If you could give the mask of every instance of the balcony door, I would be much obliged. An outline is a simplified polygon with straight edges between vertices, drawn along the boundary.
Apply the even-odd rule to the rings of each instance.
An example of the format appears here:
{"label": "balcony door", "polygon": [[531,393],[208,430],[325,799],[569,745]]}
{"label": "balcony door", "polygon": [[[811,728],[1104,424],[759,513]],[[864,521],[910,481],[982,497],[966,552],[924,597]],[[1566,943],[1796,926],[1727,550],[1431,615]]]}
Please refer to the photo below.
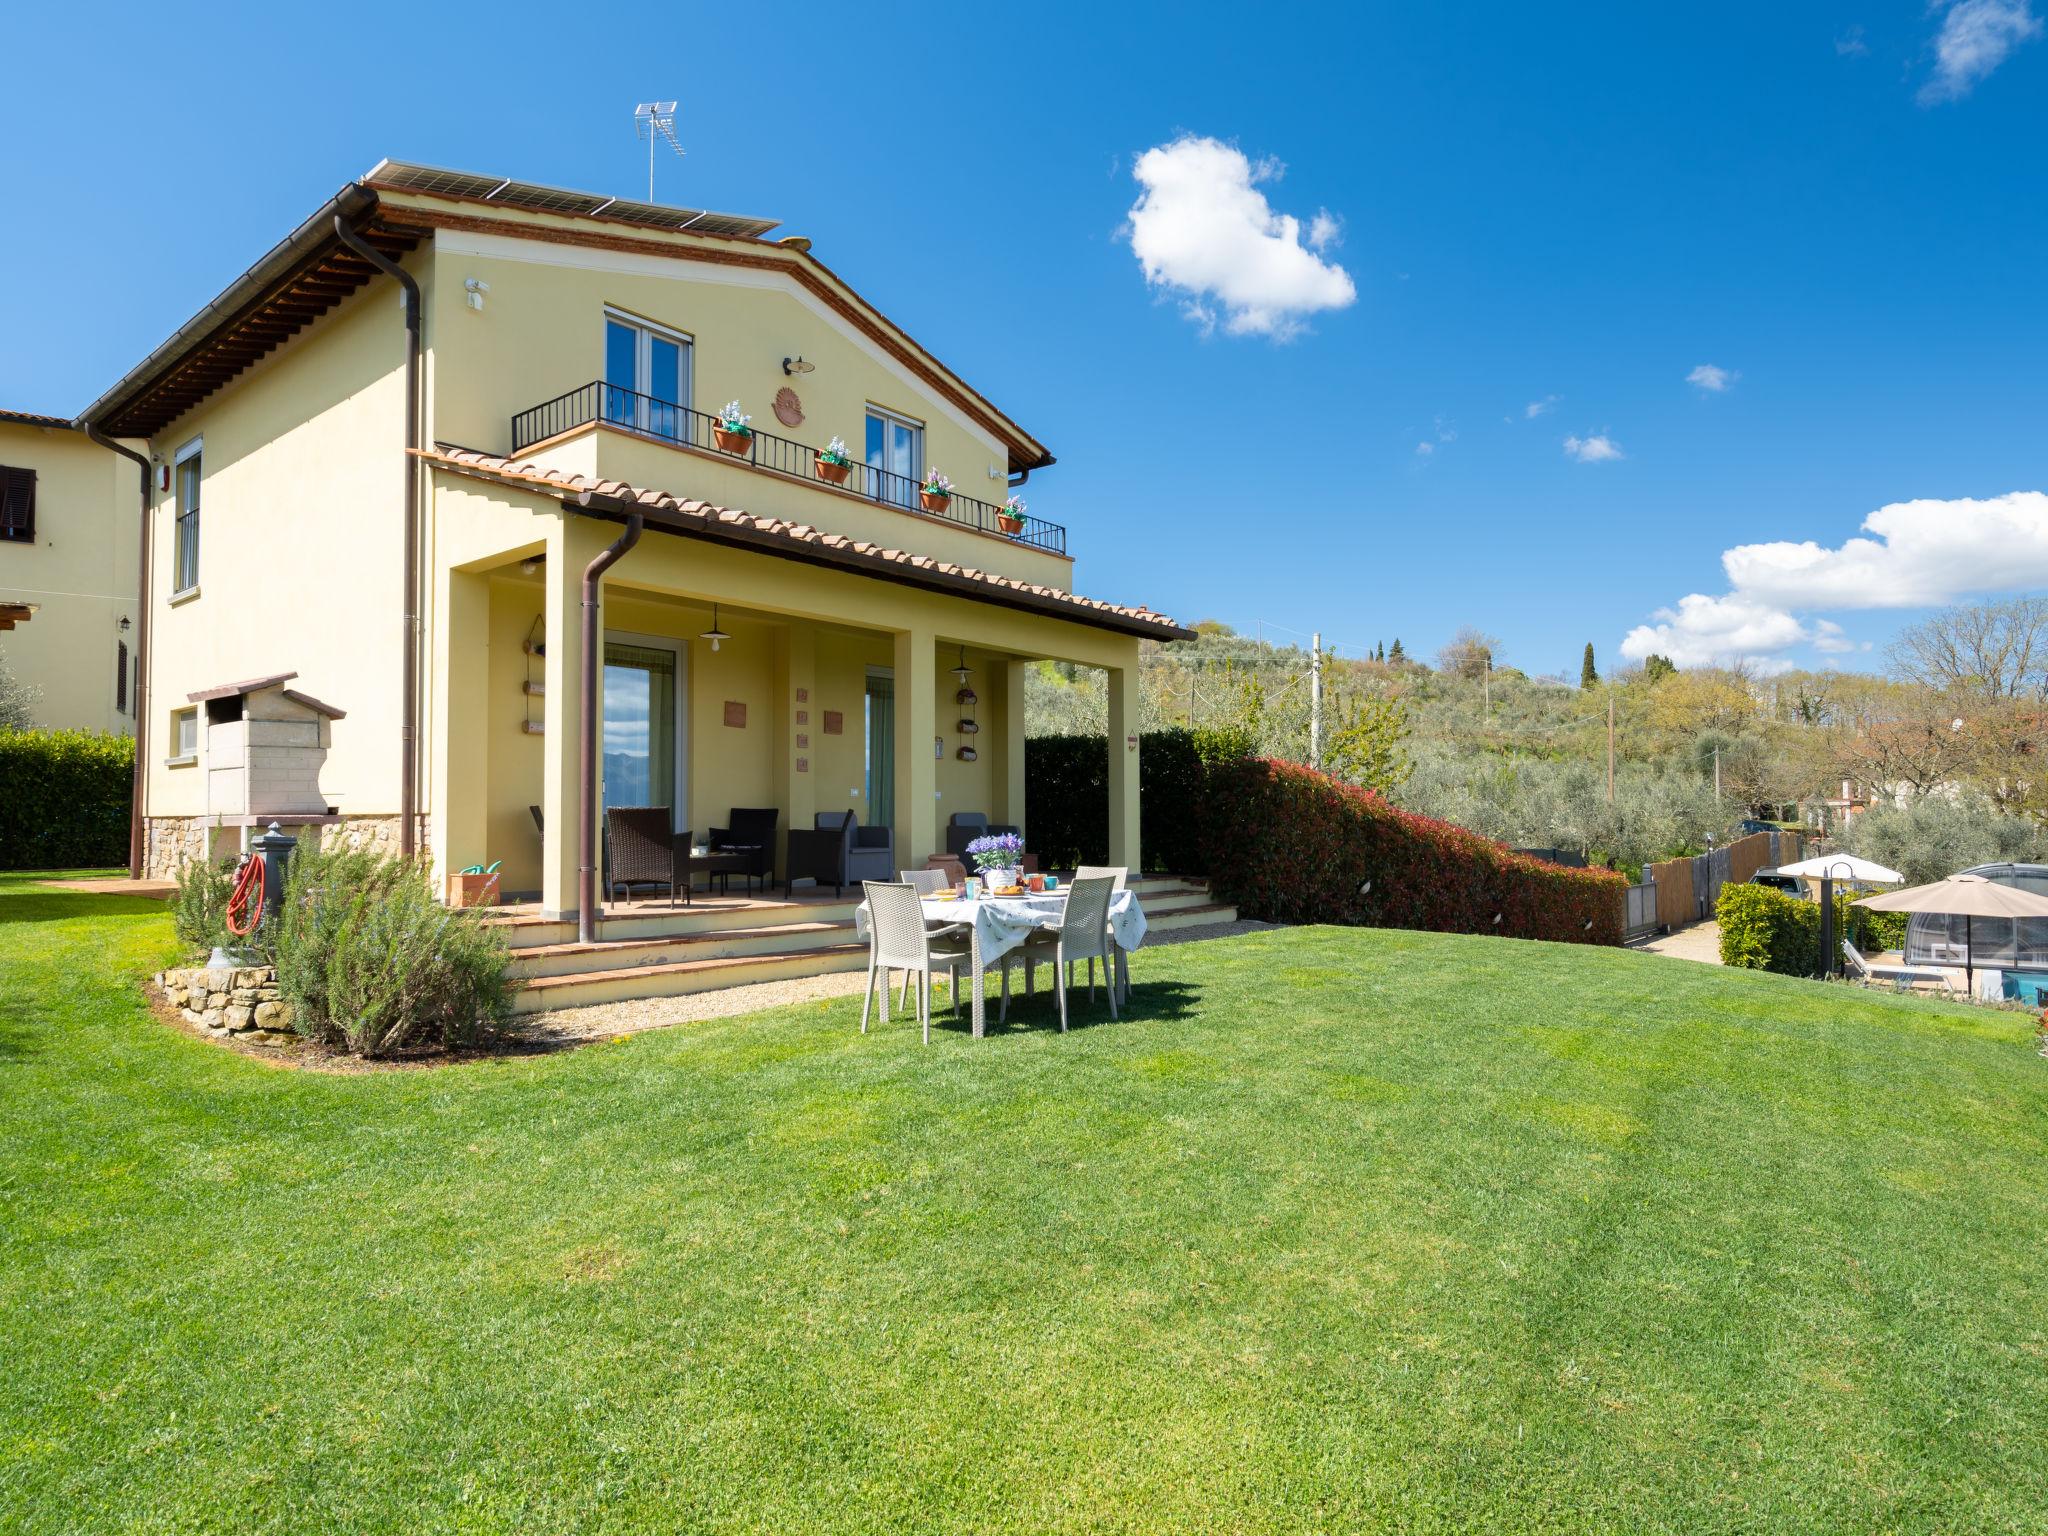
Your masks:
{"label": "balcony door", "polygon": [[679,831],[687,814],[687,676],[683,643],[669,638],[608,632],[604,647],[602,718],[602,798],[604,806],[658,806],[670,809],[672,826]]}
{"label": "balcony door", "polygon": [[923,427],[910,419],[870,406],[866,418],[866,459],[868,470],[868,494],[875,499],[907,508],[915,505],[923,470]]}
{"label": "balcony door", "polygon": [[684,412],[690,404],[691,342],[685,335],[616,311],[606,310],[604,409],[605,420],[670,439],[687,439]]}

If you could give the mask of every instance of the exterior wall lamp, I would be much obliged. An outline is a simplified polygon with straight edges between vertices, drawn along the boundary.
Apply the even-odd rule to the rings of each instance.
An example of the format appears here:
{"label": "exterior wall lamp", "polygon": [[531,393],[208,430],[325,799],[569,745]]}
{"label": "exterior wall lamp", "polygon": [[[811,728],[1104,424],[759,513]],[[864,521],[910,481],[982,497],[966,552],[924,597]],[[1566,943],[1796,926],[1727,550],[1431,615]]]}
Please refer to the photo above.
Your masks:
{"label": "exterior wall lamp", "polygon": [[699,638],[709,641],[713,652],[718,652],[723,641],[733,638],[730,634],[723,631],[719,623],[718,605],[714,603],[714,613],[711,627],[700,633]]}
{"label": "exterior wall lamp", "polygon": [[782,370],[786,376],[795,376],[809,374],[815,370],[815,365],[798,356],[792,357],[786,356],[782,361]]}

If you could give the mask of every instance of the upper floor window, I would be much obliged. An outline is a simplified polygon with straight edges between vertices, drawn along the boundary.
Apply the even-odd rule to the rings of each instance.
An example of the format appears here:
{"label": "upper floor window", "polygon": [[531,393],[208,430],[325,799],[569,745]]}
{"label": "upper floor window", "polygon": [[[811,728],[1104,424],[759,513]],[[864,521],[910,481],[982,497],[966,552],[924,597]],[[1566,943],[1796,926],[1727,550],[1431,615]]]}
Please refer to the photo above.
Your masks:
{"label": "upper floor window", "polygon": [[691,340],[682,334],[615,311],[606,310],[604,419],[672,439],[687,438],[681,409],[690,405]]}
{"label": "upper floor window", "polygon": [[200,519],[203,470],[202,441],[196,439],[178,453],[176,463],[176,506],[173,561],[173,595],[192,590],[199,585]]}
{"label": "upper floor window", "polygon": [[907,508],[915,504],[923,469],[923,425],[912,420],[870,405],[866,419],[866,461],[869,472],[869,493],[878,499]]}
{"label": "upper floor window", "polygon": [[35,533],[35,507],[36,473],[34,469],[0,466],[0,540],[10,541],[33,542]]}

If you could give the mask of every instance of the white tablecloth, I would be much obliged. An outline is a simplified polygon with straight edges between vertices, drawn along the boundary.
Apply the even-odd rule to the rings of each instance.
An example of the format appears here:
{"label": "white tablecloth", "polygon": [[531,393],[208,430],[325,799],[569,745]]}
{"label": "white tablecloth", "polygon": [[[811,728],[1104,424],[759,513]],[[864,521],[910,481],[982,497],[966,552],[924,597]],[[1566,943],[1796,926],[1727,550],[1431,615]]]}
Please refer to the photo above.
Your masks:
{"label": "white tablecloth", "polygon": [[[992,964],[1006,953],[1020,946],[1035,929],[1058,929],[1065,910],[1065,891],[1017,897],[985,897],[972,901],[955,899],[920,901],[928,924],[959,924],[972,928],[983,966]],[[1134,894],[1127,890],[1112,895],[1108,924],[1118,947],[1132,952],[1142,945],[1147,929],[1146,919]],[[856,910],[857,933],[863,941],[869,937],[869,914],[864,901]]]}

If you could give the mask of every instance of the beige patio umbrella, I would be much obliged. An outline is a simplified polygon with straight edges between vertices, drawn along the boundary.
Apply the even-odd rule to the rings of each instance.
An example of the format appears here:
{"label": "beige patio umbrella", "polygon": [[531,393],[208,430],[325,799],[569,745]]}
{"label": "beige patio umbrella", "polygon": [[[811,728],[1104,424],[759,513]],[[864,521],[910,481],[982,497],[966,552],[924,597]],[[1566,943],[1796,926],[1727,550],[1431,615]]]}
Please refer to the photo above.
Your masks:
{"label": "beige patio umbrella", "polygon": [[2012,919],[2048,917],[2048,898],[1992,881],[1978,874],[1958,874],[1937,882],[1863,898],[1856,904],[1872,910],[1965,916],[1966,988],[1974,997],[1974,962],[1971,923],[1975,916]]}

